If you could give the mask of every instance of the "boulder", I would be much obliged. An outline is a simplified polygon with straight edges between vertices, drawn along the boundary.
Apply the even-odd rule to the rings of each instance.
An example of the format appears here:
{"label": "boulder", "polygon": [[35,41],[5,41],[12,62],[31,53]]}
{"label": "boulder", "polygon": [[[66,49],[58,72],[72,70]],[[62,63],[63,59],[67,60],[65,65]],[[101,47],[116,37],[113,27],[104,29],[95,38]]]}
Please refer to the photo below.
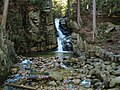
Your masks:
{"label": "boulder", "polygon": [[49,76],[58,81],[61,81],[63,79],[63,75],[60,73],[56,71],[50,71],[49,73],[51,74]]}
{"label": "boulder", "polygon": [[51,86],[57,86],[57,83],[54,81],[50,81],[49,84]]}
{"label": "boulder", "polygon": [[107,23],[102,23],[100,27],[101,29],[105,29],[105,33],[108,33],[115,29],[115,25],[109,22],[105,22]]}
{"label": "boulder", "polygon": [[115,78],[114,78],[110,81],[110,85],[109,86],[111,87],[120,86],[120,76]]}
{"label": "boulder", "polygon": [[72,82],[76,85],[80,84],[80,79],[73,79]]}

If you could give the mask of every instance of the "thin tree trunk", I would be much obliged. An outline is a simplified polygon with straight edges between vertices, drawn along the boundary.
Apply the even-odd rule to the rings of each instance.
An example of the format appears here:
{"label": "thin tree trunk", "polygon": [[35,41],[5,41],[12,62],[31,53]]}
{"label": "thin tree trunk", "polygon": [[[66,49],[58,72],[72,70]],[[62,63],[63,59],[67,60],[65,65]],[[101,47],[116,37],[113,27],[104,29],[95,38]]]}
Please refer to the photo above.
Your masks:
{"label": "thin tree trunk", "polygon": [[6,27],[6,23],[7,17],[8,8],[9,0],[5,0],[4,3],[4,7],[3,16],[2,20],[1,25],[5,31]]}
{"label": "thin tree trunk", "polygon": [[52,12],[52,0],[50,0],[50,9]]}
{"label": "thin tree trunk", "polygon": [[5,0],[4,3],[4,8],[2,20],[1,24],[3,31],[2,30],[0,34],[2,35],[0,35],[1,39],[1,47],[3,47],[3,42],[4,44],[3,39],[3,35],[5,31],[6,27],[6,22],[8,9],[9,0]]}
{"label": "thin tree trunk", "polygon": [[78,0],[77,11],[77,21],[79,26],[82,26],[80,24],[81,20],[80,11],[80,0]]}
{"label": "thin tree trunk", "polygon": [[95,39],[96,34],[97,36],[96,24],[96,2],[97,1],[93,0],[93,42]]}
{"label": "thin tree trunk", "polygon": [[68,17],[70,17],[70,0],[68,0]]}

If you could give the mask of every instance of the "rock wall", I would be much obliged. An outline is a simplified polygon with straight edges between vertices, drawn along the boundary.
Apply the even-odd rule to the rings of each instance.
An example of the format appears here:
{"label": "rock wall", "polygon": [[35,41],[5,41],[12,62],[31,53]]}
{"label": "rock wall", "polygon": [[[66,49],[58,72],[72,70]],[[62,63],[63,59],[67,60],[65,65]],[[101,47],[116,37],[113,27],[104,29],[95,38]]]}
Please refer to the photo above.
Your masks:
{"label": "rock wall", "polygon": [[47,17],[47,13],[43,12],[42,11],[42,15],[39,16],[39,12],[30,12],[29,15],[29,19],[31,26],[30,35],[31,33],[31,40],[36,42],[34,44],[30,49],[30,51],[44,51],[52,49],[56,47],[56,38],[55,31],[54,27],[53,22],[50,22],[48,21],[49,15]]}
{"label": "rock wall", "polygon": [[73,46],[73,50],[77,55],[82,56],[83,54],[87,57],[98,57],[104,60],[116,61],[120,61],[120,55],[116,55],[112,53],[114,52],[110,52],[106,51],[100,47],[95,45],[89,44],[78,34],[80,33],[72,33],[72,38]]}
{"label": "rock wall", "polygon": [[35,51],[44,51],[55,48],[57,46],[56,41],[56,37],[55,33],[54,26],[52,19],[52,13],[50,12],[46,12],[41,10],[39,7],[31,5],[28,5],[27,2],[19,2],[21,3],[15,2],[17,3],[11,3],[9,7],[10,7],[9,11],[8,16],[7,30],[9,30],[9,39],[13,41],[15,45],[15,49],[17,53],[23,53]]}
{"label": "rock wall", "polygon": [[73,50],[76,55],[77,53],[77,55],[82,57],[84,55],[86,57],[91,57],[89,58],[94,57],[98,57],[104,60],[116,61],[120,61],[120,55],[116,55],[112,52],[109,52],[96,45],[90,44],[85,40],[84,39],[84,38],[80,36],[80,33],[78,33],[78,30],[80,30],[76,22],[70,19],[69,21],[68,19],[69,23],[68,26],[72,28],[73,29],[72,38]]}
{"label": "rock wall", "polygon": [[14,43],[9,40],[7,40],[3,34],[3,30],[1,26],[0,27],[0,83],[1,85],[2,81],[3,83],[6,78],[8,74],[10,67],[11,66],[14,61],[15,63],[16,54],[14,48]]}

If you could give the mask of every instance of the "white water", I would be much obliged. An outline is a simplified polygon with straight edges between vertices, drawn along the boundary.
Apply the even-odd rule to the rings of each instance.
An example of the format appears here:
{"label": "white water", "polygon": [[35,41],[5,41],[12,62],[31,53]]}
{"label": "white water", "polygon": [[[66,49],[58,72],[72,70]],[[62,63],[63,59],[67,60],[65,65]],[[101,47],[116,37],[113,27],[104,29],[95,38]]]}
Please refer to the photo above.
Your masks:
{"label": "white water", "polygon": [[62,52],[63,51],[63,47],[62,42],[65,36],[64,34],[63,36],[63,34],[59,28],[59,23],[60,19],[55,19],[55,24],[57,31],[59,37],[57,37],[57,41],[58,45],[57,50],[58,52]]}

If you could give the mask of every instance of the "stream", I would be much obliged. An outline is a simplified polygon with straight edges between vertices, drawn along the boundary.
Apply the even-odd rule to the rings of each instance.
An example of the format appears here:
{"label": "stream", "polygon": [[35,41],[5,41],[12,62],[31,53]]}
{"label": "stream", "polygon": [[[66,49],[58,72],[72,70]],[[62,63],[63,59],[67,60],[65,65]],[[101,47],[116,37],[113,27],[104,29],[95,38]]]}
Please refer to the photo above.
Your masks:
{"label": "stream", "polygon": [[[19,81],[25,79],[25,78],[30,78],[31,79],[31,78],[38,78],[39,77],[39,78],[44,78],[44,75],[42,76],[42,75],[40,76],[37,74],[37,75],[31,75],[31,73],[33,73],[34,72],[36,74],[34,71],[35,68],[34,65],[36,62],[38,65],[39,63],[43,63],[43,65],[40,67],[40,69],[45,69],[45,68],[48,68],[48,66],[44,65],[44,64],[47,64],[50,65],[50,68],[55,68],[56,66],[54,66],[54,64],[59,62],[59,65],[61,68],[68,69],[68,67],[63,62],[64,59],[70,59],[71,57],[73,57],[73,52],[71,51],[71,49],[65,49],[64,45],[65,46],[65,43],[66,43],[66,45],[68,45],[68,48],[73,48],[71,46],[69,47],[70,44],[69,43],[70,42],[70,38],[67,38],[70,37],[70,35],[69,36],[67,36],[62,33],[62,31],[60,30],[60,27],[59,27],[60,25],[59,25],[60,24],[60,19],[55,19],[55,27],[56,27],[56,30],[58,35],[58,37],[57,37],[57,45],[58,45],[57,49],[52,51],[46,51],[46,52],[33,52],[26,55],[26,56],[23,56],[21,57],[20,55],[19,58],[20,61],[17,64],[13,65],[13,68],[14,68],[13,71],[14,72],[14,69],[17,69],[17,71],[14,74],[12,73],[13,74],[8,77],[8,79],[5,81],[5,85],[4,88],[5,90],[24,90],[25,89],[25,90],[29,90],[29,89],[26,89],[24,87],[21,86],[21,87],[18,88],[14,88],[18,86],[10,85],[14,83],[14,84]],[[23,89],[18,89],[22,87]],[[17,66],[14,68],[14,66]],[[41,62],[39,60],[41,60]],[[52,60],[54,60],[53,62]],[[18,68],[16,68],[16,67],[18,67]],[[29,80],[26,80],[29,81]],[[69,50],[67,51],[67,50]],[[20,68],[18,69],[18,68]],[[39,76],[37,77],[37,76]],[[67,41],[68,41],[68,42]],[[66,42],[67,42],[67,43]],[[44,61],[43,61],[44,60]],[[44,62],[45,61],[45,62]],[[38,69],[38,68],[37,68]],[[45,76],[46,77],[46,76]]]}
{"label": "stream", "polygon": [[70,43],[70,35],[66,35],[61,32],[59,25],[59,19],[56,19],[55,22],[57,33],[58,34],[57,39],[58,46],[56,50],[44,52],[29,53],[29,55],[27,56],[18,56],[18,63],[15,64],[11,67],[10,74],[8,77],[8,78],[4,83],[4,89],[1,90],[120,90],[120,63],[112,61],[103,60],[99,58],[93,57],[91,57],[89,58],[83,55],[82,55],[79,57],[75,57],[73,56],[73,52],[70,50],[64,49],[64,48],[66,41],[69,48]]}

